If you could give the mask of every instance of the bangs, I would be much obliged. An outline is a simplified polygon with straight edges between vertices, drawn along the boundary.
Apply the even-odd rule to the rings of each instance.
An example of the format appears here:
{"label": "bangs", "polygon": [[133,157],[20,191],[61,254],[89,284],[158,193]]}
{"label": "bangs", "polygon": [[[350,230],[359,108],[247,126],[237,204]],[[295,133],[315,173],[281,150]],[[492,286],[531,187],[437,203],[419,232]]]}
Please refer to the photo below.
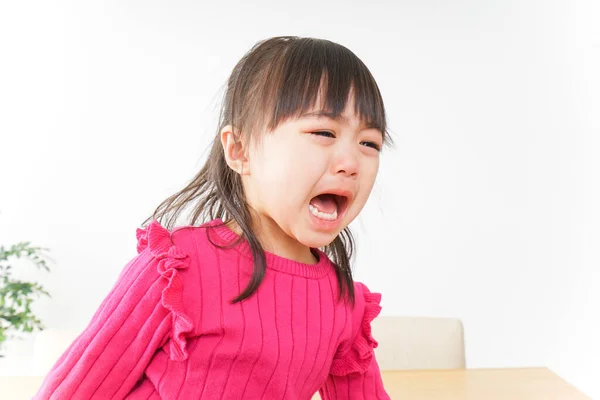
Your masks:
{"label": "bangs", "polygon": [[344,46],[325,40],[305,39],[292,42],[274,61],[263,92],[263,106],[270,117],[267,121],[266,128],[272,131],[281,123],[290,118],[296,118],[320,105],[319,111],[324,111],[334,118],[338,117],[345,109],[348,101],[354,100],[354,113],[365,127],[381,130],[385,144],[391,141],[387,132],[385,111],[381,94],[375,81],[365,64],[352,52]]}

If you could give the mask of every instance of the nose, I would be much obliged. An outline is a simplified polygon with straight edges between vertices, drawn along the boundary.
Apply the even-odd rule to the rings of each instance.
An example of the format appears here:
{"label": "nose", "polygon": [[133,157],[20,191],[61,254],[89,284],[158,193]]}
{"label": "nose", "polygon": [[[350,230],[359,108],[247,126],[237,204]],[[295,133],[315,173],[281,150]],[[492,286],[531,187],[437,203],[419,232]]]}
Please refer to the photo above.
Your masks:
{"label": "nose", "polygon": [[341,175],[349,177],[355,177],[358,175],[359,163],[359,155],[357,151],[350,146],[340,146],[339,151],[337,152],[334,164],[335,171],[334,171],[336,175]]}

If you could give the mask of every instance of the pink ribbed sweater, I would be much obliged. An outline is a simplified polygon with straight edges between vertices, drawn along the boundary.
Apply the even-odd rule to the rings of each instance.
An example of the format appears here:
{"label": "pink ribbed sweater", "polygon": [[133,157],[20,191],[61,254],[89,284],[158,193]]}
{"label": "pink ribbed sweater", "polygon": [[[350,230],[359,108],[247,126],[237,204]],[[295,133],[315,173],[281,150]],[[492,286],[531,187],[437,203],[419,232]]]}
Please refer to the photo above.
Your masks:
{"label": "pink ribbed sweater", "polygon": [[380,294],[370,292],[364,284],[355,282],[356,303],[354,308],[337,300],[338,288],[333,263],[318,249],[319,261],[313,265],[301,263],[267,252],[267,269],[265,277],[256,294],[235,305],[228,302],[244,289],[252,272],[252,257],[248,243],[243,241],[232,249],[220,249],[214,245],[230,244],[238,236],[217,219],[198,227],[186,226],[169,231],[153,220],[146,229],[137,229],[137,256],[126,264],[117,281],[85,329],[53,366],[34,399],[293,399],[309,400],[317,390],[324,399],[388,399],[373,350],[377,343],[371,334],[370,322],[380,313]]}

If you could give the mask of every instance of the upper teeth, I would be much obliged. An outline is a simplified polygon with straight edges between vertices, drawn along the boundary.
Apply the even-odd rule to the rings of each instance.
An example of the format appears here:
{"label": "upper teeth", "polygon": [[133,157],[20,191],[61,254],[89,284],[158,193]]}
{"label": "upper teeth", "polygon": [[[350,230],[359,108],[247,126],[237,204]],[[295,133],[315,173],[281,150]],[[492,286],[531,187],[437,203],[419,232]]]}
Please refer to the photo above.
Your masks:
{"label": "upper teeth", "polygon": [[337,219],[337,210],[335,210],[331,213],[326,213],[318,211],[318,209],[311,204],[309,204],[309,209],[311,213],[312,214],[319,218],[326,220],[332,221]]}

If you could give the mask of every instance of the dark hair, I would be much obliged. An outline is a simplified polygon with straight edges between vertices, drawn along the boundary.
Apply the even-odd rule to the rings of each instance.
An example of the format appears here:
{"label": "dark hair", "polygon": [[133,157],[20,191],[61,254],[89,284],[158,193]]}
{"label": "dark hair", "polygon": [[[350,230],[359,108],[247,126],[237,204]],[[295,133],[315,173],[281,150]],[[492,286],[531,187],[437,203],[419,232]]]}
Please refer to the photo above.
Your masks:
{"label": "dark hair", "polygon": [[[393,144],[387,129],[384,105],[378,86],[365,64],[351,51],[342,45],[323,39],[282,36],[259,41],[237,63],[227,81],[217,131],[207,160],[197,175],[179,192],[164,200],[144,223],[167,216],[166,228],[170,229],[182,210],[191,203],[195,203],[187,225],[194,225],[220,218],[224,223],[233,218],[243,233],[232,246],[244,239],[248,240],[254,259],[254,268],[249,284],[231,303],[238,302],[252,295],[263,280],[266,266],[264,250],[254,233],[250,211],[246,201],[240,175],[227,165],[219,133],[224,126],[231,125],[235,136],[244,133],[246,139],[260,141],[263,132],[274,130],[281,122],[306,112],[316,104],[318,92],[321,88],[323,109],[337,116],[344,111],[351,89],[354,97],[355,112],[361,122],[382,131],[384,145]],[[350,263],[355,247],[353,235],[347,226],[334,240],[322,250],[334,263],[338,282],[340,298],[345,295],[354,304],[354,288]]]}

